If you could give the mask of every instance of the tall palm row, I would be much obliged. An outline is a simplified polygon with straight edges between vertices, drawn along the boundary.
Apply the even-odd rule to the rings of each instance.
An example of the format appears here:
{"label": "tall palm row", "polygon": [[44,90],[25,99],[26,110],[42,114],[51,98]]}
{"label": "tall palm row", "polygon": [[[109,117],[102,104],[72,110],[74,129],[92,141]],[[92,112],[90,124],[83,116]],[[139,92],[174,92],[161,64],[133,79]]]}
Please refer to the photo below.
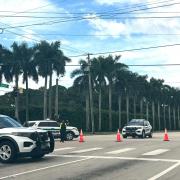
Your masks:
{"label": "tall palm row", "polygon": [[[151,78],[150,80],[146,80],[148,79],[147,75],[140,75],[136,73],[131,72],[126,65],[118,62],[120,57],[113,58],[112,56],[104,57],[100,56],[91,60],[91,69],[92,77],[94,88],[94,95],[98,92],[98,111],[97,109],[98,115],[95,120],[98,125],[98,129],[97,130],[101,131],[103,122],[102,115],[102,109],[106,108],[102,106],[102,95],[108,88],[108,97],[107,97],[109,105],[108,107],[109,117],[108,115],[109,123],[109,130],[112,130],[112,126],[113,122],[111,113],[112,113],[112,102],[118,105],[118,127],[121,129],[125,122],[129,121],[130,118],[145,118],[151,121],[153,126],[154,130],[161,130],[167,127],[171,129],[180,126],[179,117],[179,109],[178,100],[180,100],[180,94],[179,90],[174,89],[164,85],[164,81],[160,79]],[[87,77],[87,73],[86,75],[81,71],[77,69],[76,71],[85,77]],[[124,108],[123,113],[126,113],[126,121],[122,115],[122,108]],[[79,81],[80,76],[77,77],[74,82]],[[88,83],[84,85],[87,89]],[[80,64],[80,69],[82,69],[82,64]],[[169,116],[165,116],[169,112]],[[112,100],[112,94],[114,98]],[[87,126],[86,129],[90,129]],[[85,80],[88,81],[88,79]],[[114,102],[117,101],[117,103]],[[116,109],[114,105],[113,106]]]}
{"label": "tall palm row", "polygon": [[[14,92],[15,98],[15,117],[19,120],[19,78],[21,74],[23,78],[23,81],[26,85],[26,121],[30,120],[29,119],[29,93],[28,91],[29,87],[28,83],[28,79],[31,78],[37,83],[39,75],[45,78],[44,99],[44,118],[47,118],[47,77],[50,76],[50,89],[52,84],[52,75],[54,71],[58,76],[65,73],[65,68],[66,62],[70,62],[70,59],[66,57],[60,49],[60,43],[61,42],[57,41],[51,44],[45,41],[43,41],[37,44],[30,48],[26,43],[17,44],[15,41],[12,45],[10,50],[0,45],[0,59],[1,63],[0,74],[0,81],[2,82],[3,76],[7,82],[15,82]],[[50,90],[49,103],[50,104],[49,109],[49,116],[51,117],[52,113],[51,108],[52,110],[51,103],[51,90]]]}

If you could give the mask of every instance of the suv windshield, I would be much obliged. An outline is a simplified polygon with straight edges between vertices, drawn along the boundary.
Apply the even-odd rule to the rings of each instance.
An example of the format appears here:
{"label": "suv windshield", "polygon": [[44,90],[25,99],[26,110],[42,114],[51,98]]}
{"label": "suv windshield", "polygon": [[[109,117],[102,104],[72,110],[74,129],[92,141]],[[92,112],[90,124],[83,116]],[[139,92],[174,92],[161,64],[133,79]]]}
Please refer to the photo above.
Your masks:
{"label": "suv windshield", "polygon": [[136,125],[143,126],[144,124],[144,120],[136,119],[134,119],[130,121],[127,125]]}
{"label": "suv windshield", "polygon": [[3,116],[1,117],[0,118],[0,128],[5,128],[18,127],[22,127],[22,125],[13,119],[7,116]]}

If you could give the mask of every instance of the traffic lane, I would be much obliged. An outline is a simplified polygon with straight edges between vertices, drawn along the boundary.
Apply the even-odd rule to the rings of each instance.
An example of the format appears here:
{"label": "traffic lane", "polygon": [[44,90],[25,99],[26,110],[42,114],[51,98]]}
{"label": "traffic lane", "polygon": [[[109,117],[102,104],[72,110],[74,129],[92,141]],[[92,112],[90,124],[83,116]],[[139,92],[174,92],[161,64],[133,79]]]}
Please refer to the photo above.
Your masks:
{"label": "traffic lane", "polygon": [[[53,153],[54,154],[74,154],[73,151],[77,151],[82,149],[101,148],[103,148],[95,151],[84,153],[83,154],[99,155],[103,155],[109,152],[117,150],[129,148],[133,150],[125,152],[119,154],[115,154],[115,156],[136,157],[141,157],[145,153],[159,149],[167,149],[168,151],[164,153],[158,155],[158,157],[158,158],[173,159],[180,159],[179,157],[180,151],[180,141],[176,141],[174,140],[166,142],[165,142],[161,140],[157,141],[153,141],[152,139],[143,139],[145,140],[139,139],[127,139],[122,142],[118,142],[112,141],[114,142],[109,141],[104,142],[102,138],[102,142],[96,142],[94,139],[94,142],[89,142],[79,143],[77,142],[73,144],[69,143],[64,143],[64,144],[60,146],[57,142],[56,147],[56,148],[61,150]],[[60,149],[66,148],[70,147],[73,149],[68,149],[64,151]],[[157,156],[148,156],[149,158],[153,158]]]}
{"label": "traffic lane", "polygon": [[16,160],[14,163],[6,164],[1,164],[0,169],[0,180],[2,177],[9,176],[15,174],[17,174],[25,172],[32,171],[42,168],[54,166],[58,165],[61,166],[61,164],[66,164],[70,162],[78,162],[82,159],[86,159],[85,158],[75,157],[67,158],[63,157],[59,158],[55,157],[49,157],[48,155],[43,158],[38,160],[34,160],[30,158],[25,158]]}
{"label": "traffic lane", "polygon": [[175,163],[170,163],[145,161],[131,160],[108,159],[101,159],[91,158],[93,159],[88,159],[80,162],[69,164],[62,166],[52,168],[48,168],[44,170],[34,172],[26,174],[13,177],[13,179],[18,180],[25,180],[23,179],[30,180],[34,179],[41,180],[39,179],[47,180],[51,179],[66,180],[71,179],[76,180],[93,179],[102,180],[117,179],[140,180],[150,179],[151,178],[168,168],[172,166]]}

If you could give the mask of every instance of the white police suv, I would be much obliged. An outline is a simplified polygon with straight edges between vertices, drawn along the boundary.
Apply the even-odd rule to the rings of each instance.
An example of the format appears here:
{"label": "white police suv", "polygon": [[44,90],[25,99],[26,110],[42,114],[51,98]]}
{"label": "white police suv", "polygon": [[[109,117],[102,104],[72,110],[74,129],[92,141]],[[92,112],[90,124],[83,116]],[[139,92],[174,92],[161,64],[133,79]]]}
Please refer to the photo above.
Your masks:
{"label": "white police suv", "polygon": [[143,138],[147,137],[145,136],[150,136],[148,137],[152,138],[152,127],[149,122],[150,121],[148,121],[144,119],[132,119],[122,130],[122,134],[123,138],[127,138],[129,136],[135,137],[137,136]]}
{"label": "white police suv", "polygon": [[41,130],[37,130],[30,128],[26,128],[24,127],[19,123],[13,119],[9,117],[4,115],[0,115],[0,161],[4,163],[8,162],[12,162],[14,160],[18,157],[23,156],[28,156],[34,158],[40,158],[47,154],[54,151],[54,139],[52,134],[47,132],[48,131]]}
{"label": "white police suv", "polygon": [[[57,122],[57,121],[46,119],[48,120],[43,120],[29,121],[27,122],[27,126],[30,127],[37,129],[41,129],[46,130],[52,132],[52,133],[54,136],[54,138],[59,138],[60,136],[60,126]],[[73,140],[73,138],[77,138],[79,136],[79,132],[77,128],[76,127],[68,126],[66,128],[66,140]]]}

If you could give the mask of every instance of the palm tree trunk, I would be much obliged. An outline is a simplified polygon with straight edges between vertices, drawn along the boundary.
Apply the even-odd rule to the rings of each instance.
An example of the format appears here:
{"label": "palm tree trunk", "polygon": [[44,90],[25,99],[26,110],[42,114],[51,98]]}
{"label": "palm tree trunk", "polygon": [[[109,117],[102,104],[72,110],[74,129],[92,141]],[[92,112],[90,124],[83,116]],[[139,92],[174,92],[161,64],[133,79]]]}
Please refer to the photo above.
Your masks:
{"label": "palm tree trunk", "polygon": [[129,121],[129,95],[127,93],[126,98],[126,108],[127,120],[127,124]]}
{"label": "palm tree trunk", "polygon": [[152,117],[153,121],[152,119],[153,123],[152,122],[153,125],[153,132],[155,129],[155,105],[153,100],[152,103]]}
{"label": "palm tree trunk", "polygon": [[149,105],[147,101],[146,104],[146,119],[149,120]]}
{"label": "palm tree trunk", "polygon": [[174,106],[173,111],[174,123],[174,130],[176,130],[176,117],[175,108]]}
{"label": "palm tree trunk", "polygon": [[55,117],[58,118],[58,112],[59,106],[58,101],[59,97],[58,94],[59,96],[58,91],[58,77],[56,80],[56,87],[55,100]]}
{"label": "palm tree trunk", "polygon": [[166,128],[166,106],[164,104],[163,108],[164,120],[164,128]]}
{"label": "palm tree trunk", "polygon": [[110,81],[109,84],[109,130],[112,131],[112,85]]}
{"label": "palm tree trunk", "polygon": [[29,121],[29,95],[28,82],[28,78],[26,75],[26,122]]}
{"label": "palm tree trunk", "polygon": [[170,104],[168,109],[169,113],[169,129],[172,130],[171,121],[171,109]]}
{"label": "palm tree trunk", "polygon": [[160,117],[160,105],[158,100],[158,120],[159,130],[161,130],[161,126]]}
{"label": "palm tree trunk", "polygon": [[180,127],[180,120],[179,117],[180,119],[179,114],[179,105],[177,110],[178,114],[178,130]]}
{"label": "palm tree trunk", "polygon": [[49,106],[48,110],[49,108],[49,114],[48,116],[51,120],[52,116],[52,75],[51,73],[49,80]]}
{"label": "palm tree trunk", "polygon": [[121,94],[119,94],[118,97],[118,105],[119,109],[118,107],[119,111],[119,127],[121,130],[122,126],[121,115],[121,100],[122,102],[121,98]]}
{"label": "palm tree trunk", "polygon": [[102,127],[101,128],[102,120],[101,107],[102,97],[102,93],[101,88],[100,86],[99,93],[99,131],[101,131]]}
{"label": "palm tree trunk", "polygon": [[133,107],[134,105],[134,117],[136,120],[136,96],[134,96],[134,100],[133,105],[134,103]]}
{"label": "palm tree trunk", "polygon": [[19,122],[19,92],[18,87],[19,89],[18,84],[19,78],[16,74],[15,79],[15,85],[17,93],[15,97],[15,117]]}
{"label": "palm tree trunk", "polygon": [[86,95],[86,131],[90,131],[90,117],[89,104],[89,96],[87,92]]}
{"label": "palm tree trunk", "polygon": [[44,94],[44,109],[43,110],[44,120],[47,119],[47,76],[45,76],[45,81]]}
{"label": "palm tree trunk", "polygon": [[140,117],[143,118],[143,99],[141,97],[140,104]]}

